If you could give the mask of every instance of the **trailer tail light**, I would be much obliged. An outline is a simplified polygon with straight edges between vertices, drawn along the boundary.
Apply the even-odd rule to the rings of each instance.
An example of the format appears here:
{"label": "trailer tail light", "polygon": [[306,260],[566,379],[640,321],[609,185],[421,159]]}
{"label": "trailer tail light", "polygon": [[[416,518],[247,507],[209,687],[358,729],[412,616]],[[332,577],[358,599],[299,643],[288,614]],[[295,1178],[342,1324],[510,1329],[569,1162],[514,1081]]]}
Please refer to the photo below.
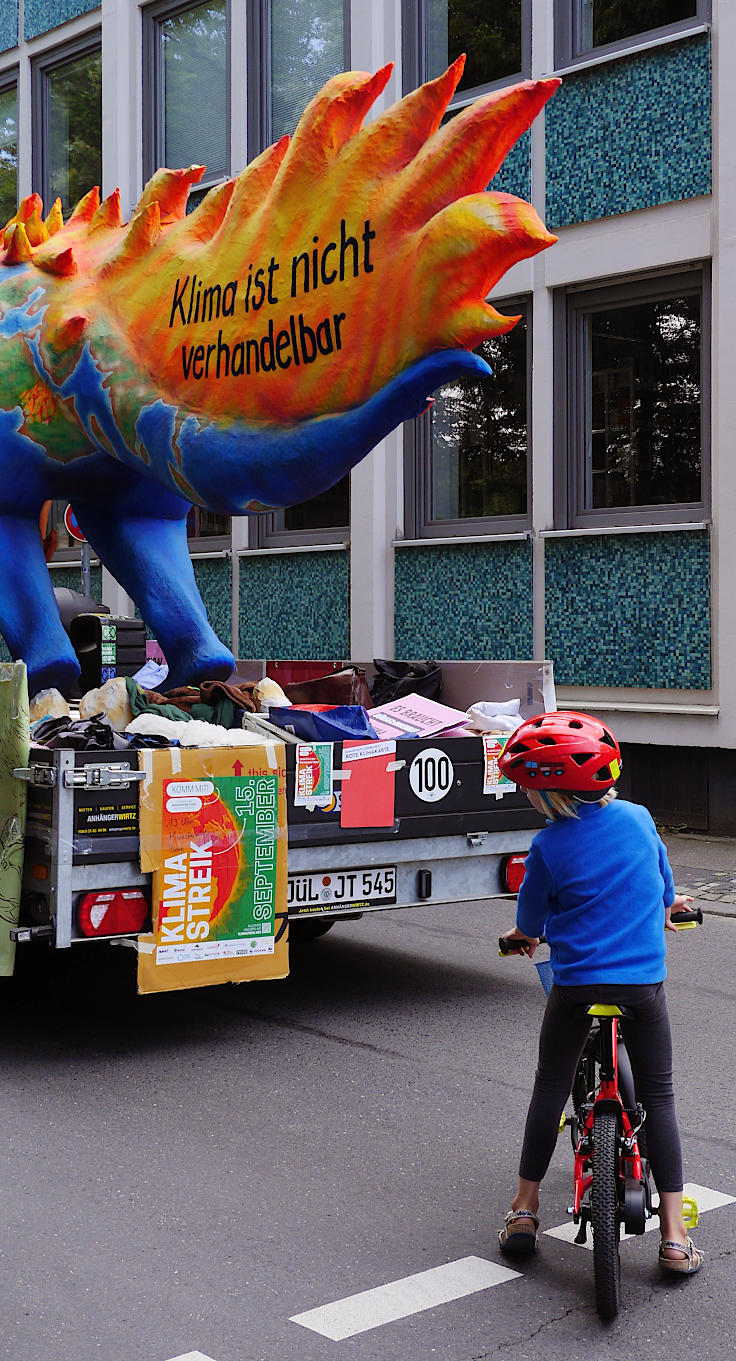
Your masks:
{"label": "trailer tail light", "polygon": [[141,931],[148,917],[149,911],[146,896],[141,890],[110,890],[112,891],[86,893],[79,900],[77,906],[77,924],[82,935],[89,938],[134,933]]}
{"label": "trailer tail light", "polygon": [[526,853],[507,856],[503,864],[501,870],[502,883],[505,885],[506,891],[512,894],[518,894],[520,887],[525,875]]}

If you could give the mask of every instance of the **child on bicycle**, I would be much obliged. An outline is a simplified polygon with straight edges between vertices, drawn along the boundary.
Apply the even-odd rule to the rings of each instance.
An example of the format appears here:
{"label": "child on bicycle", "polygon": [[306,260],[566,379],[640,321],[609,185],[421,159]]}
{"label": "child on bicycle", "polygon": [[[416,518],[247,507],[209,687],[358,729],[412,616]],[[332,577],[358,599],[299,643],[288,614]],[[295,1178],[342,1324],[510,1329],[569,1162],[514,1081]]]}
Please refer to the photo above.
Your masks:
{"label": "child on bicycle", "polygon": [[538,1237],[539,1189],[555,1148],[560,1119],[591,1024],[582,1003],[614,1003],[627,1009],[622,1028],[634,1075],[637,1097],[645,1109],[648,1157],[660,1199],[660,1265],[667,1273],[692,1274],[701,1268],[704,1254],[691,1243],[683,1218],[681,1149],[674,1104],[671,1037],[663,984],[666,973],[665,929],[674,929],[669,916],[690,901],[676,894],[665,848],[646,809],[616,798],[615,784],[622,770],[618,741],[603,723],[585,714],[559,711],[538,716],[520,726],[509,740],[499,763],[504,775],[525,790],[531,803],[549,821],[532,842],[519,895],[515,927],[505,934],[509,941],[524,941],[523,953],[532,957],[543,933],[548,940],[553,979],[541,1028],[538,1063],[521,1152],[518,1188],[498,1238],[503,1253],[520,1255],[534,1251]]}

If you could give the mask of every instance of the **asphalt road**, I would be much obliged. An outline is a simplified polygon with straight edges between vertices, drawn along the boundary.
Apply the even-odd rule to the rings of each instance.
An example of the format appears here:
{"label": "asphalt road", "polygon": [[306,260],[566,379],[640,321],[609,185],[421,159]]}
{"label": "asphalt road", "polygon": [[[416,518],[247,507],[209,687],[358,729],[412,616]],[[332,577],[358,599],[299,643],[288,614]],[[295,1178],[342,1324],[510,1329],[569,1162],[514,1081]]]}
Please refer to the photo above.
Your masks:
{"label": "asphalt road", "polygon": [[[544,1235],[537,1258],[503,1281],[336,1342],[291,1319],[304,1312],[467,1257],[502,1265],[496,1237],[514,1180],[518,1139],[529,1093],[543,993],[529,961],[498,959],[495,938],[512,920],[513,904],[496,901],[381,914],[338,926],[322,940],[293,952],[291,977],[282,982],[137,998],[133,952],[94,945],[34,957],[26,953],[14,980],[3,980],[1,1170],[3,1309],[1,1361],[200,1361],[473,1361],[511,1354],[519,1361],[645,1355],[653,1361],[727,1356],[736,1329],[733,1260],[736,1203],[709,1210],[695,1236],[708,1255],[704,1271],[690,1282],[658,1278],[655,1232],[621,1245],[623,1308],[616,1323],[603,1326],[594,1311],[590,1252]],[[677,1053],[679,1105],[688,1179],[736,1198],[736,1138],[733,1118],[736,921],[719,902],[708,901],[706,926],[671,939],[669,993]],[[561,1136],[543,1193],[543,1228],[565,1222],[573,1162],[568,1136]]]}

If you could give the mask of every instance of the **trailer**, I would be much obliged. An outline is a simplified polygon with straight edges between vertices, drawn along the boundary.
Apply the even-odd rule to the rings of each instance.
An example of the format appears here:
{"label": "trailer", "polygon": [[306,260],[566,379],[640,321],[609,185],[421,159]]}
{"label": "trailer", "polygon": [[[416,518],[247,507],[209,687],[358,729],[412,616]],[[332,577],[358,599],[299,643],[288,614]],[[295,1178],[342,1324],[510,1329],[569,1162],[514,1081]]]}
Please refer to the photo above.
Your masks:
{"label": "trailer", "polygon": [[[299,747],[286,746],[286,791],[288,831],[288,918],[291,940],[318,937],[338,922],[368,913],[436,904],[450,911],[453,904],[514,893],[525,854],[541,821],[522,792],[498,779],[497,756],[504,740],[489,736],[408,737],[396,742],[394,814],[390,826],[342,826],[340,777],[346,765],[342,743],[333,743],[334,790],[328,800],[311,800],[298,796]],[[96,940],[131,941],[151,928],[151,876],[140,869],[139,788],[146,775],[140,752],[32,748],[28,766],[14,773],[28,784],[23,881],[19,922],[11,934],[18,944],[44,938],[59,950]],[[556,707],[551,662],[442,662],[442,702],[462,710],[481,699],[519,699],[522,718]]]}

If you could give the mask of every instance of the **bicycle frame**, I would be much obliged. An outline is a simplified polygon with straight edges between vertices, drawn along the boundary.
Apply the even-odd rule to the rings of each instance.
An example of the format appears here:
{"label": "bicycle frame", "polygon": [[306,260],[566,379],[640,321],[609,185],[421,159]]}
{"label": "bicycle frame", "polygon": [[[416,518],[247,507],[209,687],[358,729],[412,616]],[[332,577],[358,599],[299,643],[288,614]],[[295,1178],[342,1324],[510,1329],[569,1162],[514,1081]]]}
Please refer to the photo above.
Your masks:
{"label": "bicycle frame", "polygon": [[[587,1008],[588,1014],[597,1020],[599,1053],[599,1085],[597,1091],[589,1093],[585,1110],[580,1112],[578,1118],[582,1120],[575,1148],[573,1222],[582,1224],[584,1242],[586,1224],[590,1217],[590,1207],[583,1202],[592,1185],[593,1133],[596,1111],[606,1110],[616,1115],[620,1139],[620,1152],[618,1168],[619,1184],[623,1191],[629,1181],[644,1187],[646,1208],[650,1211],[650,1199],[648,1191],[648,1174],[643,1164],[636,1134],[643,1124],[644,1112],[637,1106],[638,1123],[633,1125],[619,1088],[618,1043],[618,1022],[623,1012],[616,1006],[597,1004]],[[633,1231],[644,1232],[644,1220]],[[625,1196],[621,1195],[621,1209],[625,1208]]]}

